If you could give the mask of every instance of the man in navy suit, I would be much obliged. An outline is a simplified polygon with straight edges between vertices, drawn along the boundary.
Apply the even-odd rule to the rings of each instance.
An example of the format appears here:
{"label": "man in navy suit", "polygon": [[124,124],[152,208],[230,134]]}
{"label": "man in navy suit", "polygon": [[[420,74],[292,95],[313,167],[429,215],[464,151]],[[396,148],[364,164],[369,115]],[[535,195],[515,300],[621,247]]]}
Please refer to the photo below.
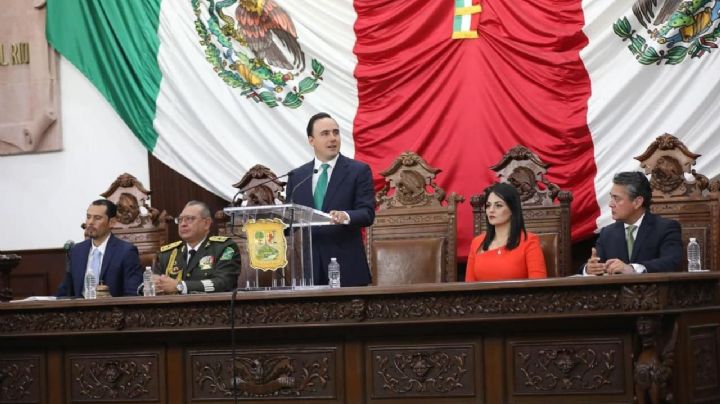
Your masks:
{"label": "man in navy suit", "polygon": [[616,222],[603,228],[600,233],[596,245],[592,250],[592,254],[585,267],[584,272],[589,275],[619,274],[653,272],[671,272],[679,269],[682,258],[681,226],[677,221],[663,218],[650,212],[652,191],[649,182],[642,172],[620,172],[613,179],[614,184],[611,190],[609,207]]}
{"label": "man in navy suit", "polygon": [[312,233],[313,251],[313,275],[315,284],[328,284],[327,268],[331,258],[336,257],[340,265],[341,286],[363,286],[372,282],[360,228],[369,226],[373,223],[375,215],[375,201],[371,170],[367,164],[345,157],[339,153],[341,144],[339,125],[328,113],[318,113],[311,118],[306,129],[308,140],[314,151],[315,159],[294,170],[288,181],[286,200],[327,212],[331,215],[334,225],[316,227]]}
{"label": "man in navy suit", "polygon": [[137,295],[137,290],[142,280],[142,270],[140,264],[138,249],[132,244],[117,238],[110,231],[116,219],[117,209],[116,205],[108,200],[102,199],[92,202],[87,211],[85,234],[88,238],[84,241],[74,246],[69,252],[69,271],[57,292],[57,296],[68,296],[72,290],[72,296],[79,297],[84,296],[84,279],[87,271],[92,271],[96,273],[96,279],[108,286],[112,296]]}

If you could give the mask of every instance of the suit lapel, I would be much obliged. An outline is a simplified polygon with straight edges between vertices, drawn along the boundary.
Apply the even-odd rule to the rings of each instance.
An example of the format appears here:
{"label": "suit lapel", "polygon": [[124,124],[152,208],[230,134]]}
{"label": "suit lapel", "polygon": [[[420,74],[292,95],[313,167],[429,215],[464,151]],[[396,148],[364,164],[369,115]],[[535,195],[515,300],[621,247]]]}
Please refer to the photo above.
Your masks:
{"label": "suit lapel", "polygon": [[99,276],[98,281],[103,280],[105,274],[109,266],[114,254],[116,251],[117,244],[117,240],[111,233],[108,240],[102,261],[101,268]]}
{"label": "suit lapel", "polygon": [[630,262],[633,262],[633,260],[637,260],[637,256],[642,249],[644,244],[650,235],[654,231],[655,223],[655,218],[649,212],[645,214],[645,216],[638,231],[633,247],[632,255],[630,258]]}
{"label": "suit lapel", "polygon": [[192,271],[193,269],[197,267],[200,259],[204,256],[206,252],[206,248],[210,241],[206,238],[196,252],[193,257],[187,264],[188,271],[187,269],[188,276]]}
{"label": "suit lapel", "polygon": [[627,249],[627,244],[625,234],[625,228],[623,222],[616,222],[615,226],[613,230],[614,235],[611,239],[614,246],[613,249],[615,251],[619,251],[618,257],[624,262],[629,262],[630,258]]}
{"label": "suit lapel", "polygon": [[323,204],[323,211],[330,210],[328,206],[333,206],[331,203],[333,198],[339,194],[337,190],[349,172],[348,166],[349,166],[347,159],[340,154],[332,173]]}
{"label": "suit lapel", "polygon": [[79,249],[77,253],[78,261],[77,265],[73,265],[76,269],[76,273],[73,274],[73,279],[75,291],[76,295],[82,296],[82,292],[84,287],[84,280],[85,274],[88,264],[89,253],[91,248],[92,242],[89,238],[87,242],[79,244],[78,247]]}
{"label": "suit lapel", "polygon": [[305,181],[294,191],[296,193],[292,195],[292,202],[302,205],[313,207],[312,184],[312,179],[314,164],[314,160],[302,166],[297,171],[297,181],[294,186],[298,185],[299,181]]}

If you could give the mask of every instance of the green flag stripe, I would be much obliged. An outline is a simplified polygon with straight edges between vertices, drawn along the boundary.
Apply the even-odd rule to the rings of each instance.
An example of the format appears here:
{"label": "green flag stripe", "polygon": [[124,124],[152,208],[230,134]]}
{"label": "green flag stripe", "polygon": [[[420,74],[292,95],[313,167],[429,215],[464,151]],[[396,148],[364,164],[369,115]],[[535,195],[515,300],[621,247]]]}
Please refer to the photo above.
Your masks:
{"label": "green flag stripe", "polygon": [[157,60],[159,44],[158,31],[160,7],[160,0],[126,1],[82,0],[48,0],[47,5],[47,22],[46,31],[47,39],[58,52],[76,66],[100,91],[147,149],[152,151],[158,138],[153,126],[156,108],[156,101],[162,76]]}

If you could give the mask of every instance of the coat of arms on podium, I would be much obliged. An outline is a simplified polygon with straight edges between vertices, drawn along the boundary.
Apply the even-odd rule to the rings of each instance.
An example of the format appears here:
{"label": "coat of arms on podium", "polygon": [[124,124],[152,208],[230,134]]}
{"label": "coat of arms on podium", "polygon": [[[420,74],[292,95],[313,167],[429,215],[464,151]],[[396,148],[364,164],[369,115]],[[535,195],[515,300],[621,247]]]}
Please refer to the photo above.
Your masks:
{"label": "coat of arms on podium", "polygon": [[255,220],[251,219],[246,222],[242,229],[247,234],[247,242],[249,262],[250,267],[257,270],[270,271],[276,270],[284,267],[288,264],[286,254],[287,244],[284,229],[288,226],[279,219],[259,219]]}

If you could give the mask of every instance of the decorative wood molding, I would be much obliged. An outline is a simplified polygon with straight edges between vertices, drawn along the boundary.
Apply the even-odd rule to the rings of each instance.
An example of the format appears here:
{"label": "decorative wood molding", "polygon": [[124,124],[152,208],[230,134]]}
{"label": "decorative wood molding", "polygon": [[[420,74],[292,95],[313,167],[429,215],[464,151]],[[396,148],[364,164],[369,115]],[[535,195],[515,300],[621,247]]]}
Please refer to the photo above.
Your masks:
{"label": "decorative wood molding", "polygon": [[622,339],[610,340],[590,338],[582,342],[554,341],[510,342],[513,367],[513,388],[512,395],[527,395],[588,394],[615,394],[624,392],[625,373],[624,368],[624,344]]}
{"label": "decorative wood molding", "polygon": [[[661,310],[687,309],[719,303],[717,284],[706,280],[680,280],[670,283],[664,277],[648,274],[634,283],[593,283],[586,279],[560,279],[555,287],[533,287],[533,281],[526,281],[523,288],[514,283],[512,288],[482,288],[468,290],[467,285],[437,285],[433,291],[412,292],[398,287],[397,293],[328,295],[318,293],[312,296],[294,297],[283,295],[283,299],[273,300],[244,298],[237,301],[235,324],[249,328],[276,325],[317,325],[366,323],[431,322],[453,319],[495,320],[517,316],[533,316],[563,314],[575,316],[613,312],[651,313]],[[228,294],[215,294],[206,300],[188,301],[182,297],[167,297],[163,304],[149,304],[141,298],[130,299],[140,304],[113,304],[114,299],[107,300],[103,306],[64,306],[59,302],[39,310],[12,310],[23,306],[16,305],[0,310],[0,336],[12,335],[67,333],[71,334],[101,331],[109,332],[154,329],[183,330],[194,332],[204,329],[226,328],[230,325]],[[125,298],[117,302],[129,302]]]}
{"label": "decorative wood molding", "polygon": [[0,362],[0,403],[20,402],[21,403],[41,403],[41,398],[40,394],[45,375],[42,373],[41,355],[4,355]]}
{"label": "decorative wood molding", "polygon": [[337,374],[337,353],[335,348],[315,348],[295,349],[278,347],[278,349],[238,350],[235,355],[235,373],[232,368],[232,353],[228,351],[212,351],[194,350],[189,353],[188,358],[192,366],[191,384],[195,393],[193,399],[198,400],[208,400],[234,397],[235,393],[240,399],[279,398],[336,398]]}
{"label": "decorative wood molding", "polygon": [[474,345],[461,344],[444,346],[372,346],[368,348],[368,357],[372,359],[371,369],[372,381],[372,396],[377,399],[398,398],[446,397],[475,396],[474,382],[476,366],[474,362],[475,350]]}

